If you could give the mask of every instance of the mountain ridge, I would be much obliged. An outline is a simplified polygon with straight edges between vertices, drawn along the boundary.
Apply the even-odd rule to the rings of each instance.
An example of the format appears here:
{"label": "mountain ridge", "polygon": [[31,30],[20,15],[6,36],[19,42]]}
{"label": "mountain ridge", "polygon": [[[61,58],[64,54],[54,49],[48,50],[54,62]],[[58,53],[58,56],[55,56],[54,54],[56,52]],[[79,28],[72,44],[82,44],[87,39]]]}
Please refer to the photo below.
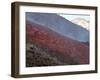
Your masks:
{"label": "mountain ridge", "polygon": [[66,19],[65,19],[57,14],[53,13],[35,13],[27,12],[26,14],[26,18],[28,21],[36,23],[47,27],[55,31],[56,32],[60,33],[60,34],[65,36],[68,37],[73,38],[71,39],[76,40],[82,42],[89,42],[89,31],[88,31],[84,28],[80,27],[80,26],[73,23]]}

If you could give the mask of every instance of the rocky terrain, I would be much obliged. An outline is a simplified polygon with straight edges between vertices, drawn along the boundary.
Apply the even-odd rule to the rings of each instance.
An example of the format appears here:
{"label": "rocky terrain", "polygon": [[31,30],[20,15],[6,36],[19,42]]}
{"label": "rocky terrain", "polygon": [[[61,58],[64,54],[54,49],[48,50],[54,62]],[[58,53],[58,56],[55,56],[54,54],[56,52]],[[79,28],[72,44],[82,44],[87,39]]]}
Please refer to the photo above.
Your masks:
{"label": "rocky terrain", "polygon": [[26,20],[26,65],[27,67],[40,66],[48,66],[65,65],[70,65],[85,64],[89,64],[89,46],[87,42],[81,42],[77,40],[73,40],[72,38],[62,35],[59,33],[49,28],[45,25],[42,25],[35,22],[34,21]]}

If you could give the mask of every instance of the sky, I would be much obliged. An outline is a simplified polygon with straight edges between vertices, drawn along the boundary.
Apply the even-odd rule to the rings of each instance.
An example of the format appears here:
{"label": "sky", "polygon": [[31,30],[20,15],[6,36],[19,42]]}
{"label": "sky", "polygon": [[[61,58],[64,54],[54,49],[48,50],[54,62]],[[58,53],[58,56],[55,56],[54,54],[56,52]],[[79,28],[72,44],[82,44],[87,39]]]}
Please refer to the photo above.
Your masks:
{"label": "sky", "polygon": [[75,14],[58,14],[63,17],[64,17],[64,18],[69,20],[70,21],[71,21],[76,18],[82,18],[88,21],[90,20],[90,16],[88,15],[83,15],[79,14],[81,15],[77,14],[79,15]]}

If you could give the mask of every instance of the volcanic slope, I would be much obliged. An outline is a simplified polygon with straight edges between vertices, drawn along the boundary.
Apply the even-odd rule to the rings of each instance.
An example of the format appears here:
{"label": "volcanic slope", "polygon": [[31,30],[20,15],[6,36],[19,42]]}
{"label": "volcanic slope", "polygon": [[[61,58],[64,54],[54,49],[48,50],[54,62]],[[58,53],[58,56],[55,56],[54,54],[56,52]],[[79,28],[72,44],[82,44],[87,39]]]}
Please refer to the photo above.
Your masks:
{"label": "volcanic slope", "polygon": [[71,38],[63,36],[61,34],[54,31],[49,28],[48,28],[45,26],[32,22],[31,22],[27,20],[26,23],[26,65],[27,67],[40,66],[48,66],[63,65],[67,65],[84,64],[89,64],[89,46],[81,42],[74,40],[71,39]]}

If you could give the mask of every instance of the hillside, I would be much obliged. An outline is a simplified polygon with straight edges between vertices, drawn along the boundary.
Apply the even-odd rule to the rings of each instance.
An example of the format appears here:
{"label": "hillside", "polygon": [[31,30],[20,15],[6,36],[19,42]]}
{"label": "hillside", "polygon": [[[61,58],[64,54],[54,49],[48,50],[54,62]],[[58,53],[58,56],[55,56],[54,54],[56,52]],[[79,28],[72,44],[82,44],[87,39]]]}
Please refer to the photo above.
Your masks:
{"label": "hillside", "polygon": [[64,36],[59,33],[58,33],[47,27],[33,22],[27,20],[26,23],[26,38],[27,48],[26,55],[27,53],[26,61],[27,67],[36,66],[46,66],[63,65],[67,65],[84,64],[89,64],[89,46],[84,43],[80,42],[76,40],[72,40],[71,38],[67,37]]}
{"label": "hillside", "polygon": [[28,21],[36,23],[44,26],[47,27],[52,30],[56,32],[61,34],[62,35],[70,38],[74,40],[76,40],[82,42],[89,42],[89,31],[82,27],[73,23],[70,21],[62,17],[57,14],[53,13],[38,13],[26,12],[26,18]]}

